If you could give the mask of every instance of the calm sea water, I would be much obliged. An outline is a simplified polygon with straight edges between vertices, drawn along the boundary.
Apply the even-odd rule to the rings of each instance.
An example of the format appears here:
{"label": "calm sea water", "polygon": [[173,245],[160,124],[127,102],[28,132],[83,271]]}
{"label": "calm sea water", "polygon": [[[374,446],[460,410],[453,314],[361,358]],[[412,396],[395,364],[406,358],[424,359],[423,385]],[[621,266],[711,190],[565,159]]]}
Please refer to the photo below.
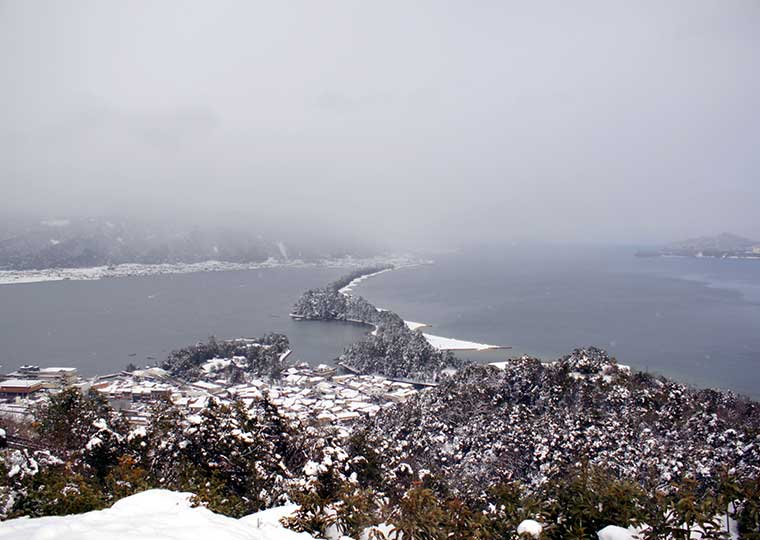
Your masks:
{"label": "calm sea water", "polygon": [[221,338],[254,337],[273,331],[288,334],[294,353],[292,358],[316,363],[332,361],[348,344],[361,338],[367,330],[362,326],[338,323],[293,321],[287,316],[293,304],[303,290],[328,283],[344,272],[339,269],[305,268],[277,268],[252,271],[218,272],[109,279],[94,281],[65,281],[15,285],[0,285],[0,363],[4,372],[25,364],[77,366],[82,374],[101,374],[124,368],[130,361],[140,366],[163,359],[171,351],[214,335]]}
{"label": "calm sea water", "polygon": [[680,258],[635,258],[635,249],[571,248],[544,247],[470,251],[436,257],[436,264],[386,273],[362,283],[355,291],[377,305],[394,310],[406,319],[432,324],[431,333],[473,341],[513,346],[513,350],[468,354],[478,361],[492,361],[515,355],[530,354],[546,359],[556,358],[579,346],[595,345],[604,348],[620,362],[698,386],[728,388],[758,398],[760,394],[760,261]]}
{"label": "calm sea water", "polygon": [[[560,248],[477,250],[436,257],[436,264],[389,272],[365,281],[356,290],[378,306],[395,310],[406,319],[434,324],[431,333],[474,341],[513,346],[513,350],[468,354],[477,361],[491,361],[525,353],[552,360],[578,346],[595,345],[605,348],[621,362],[699,386],[728,388],[760,398],[760,261],[697,259],[643,259],[633,257],[634,249]],[[173,350],[213,335],[223,338],[257,336],[273,330],[289,335],[295,358],[315,363],[332,361],[346,345],[362,337],[364,328],[348,324],[292,321],[286,314],[304,289],[326,284],[343,273],[341,269],[278,269],[154,276],[91,281],[72,281],[0,286],[0,363],[6,371],[27,363],[76,366],[85,374],[105,373],[122,368],[128,363],[151,364]]]}

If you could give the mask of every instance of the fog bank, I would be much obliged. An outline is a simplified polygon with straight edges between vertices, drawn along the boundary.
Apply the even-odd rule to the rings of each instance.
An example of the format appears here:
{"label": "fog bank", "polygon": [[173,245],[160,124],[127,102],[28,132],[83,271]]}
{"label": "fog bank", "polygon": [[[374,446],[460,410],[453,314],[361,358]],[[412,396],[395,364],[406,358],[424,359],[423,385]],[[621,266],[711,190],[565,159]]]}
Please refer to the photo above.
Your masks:
{"label": "fog bank", "polygon": [[0,211],[5,219],[116,214],[146,219],[250,226],[318,236],[343,235],[396,245],[532,240],[658,242],[728,230],[759,239],[760,161],[760,5],[753,0],[654,2],[418,2],[320,2],[80,1],[75,3],[0,1]]}

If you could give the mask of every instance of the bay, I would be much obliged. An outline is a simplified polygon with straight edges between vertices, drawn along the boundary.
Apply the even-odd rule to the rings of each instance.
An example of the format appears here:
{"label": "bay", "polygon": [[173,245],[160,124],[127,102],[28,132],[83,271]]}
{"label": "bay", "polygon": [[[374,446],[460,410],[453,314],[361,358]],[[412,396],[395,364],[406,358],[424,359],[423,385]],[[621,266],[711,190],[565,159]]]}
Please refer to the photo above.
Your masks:
{"label": "bay", "polygon": [[730,389],[759,399],[760,395],[760,261],[735,259],[659,258],[635,258],[636,247],[548,246],[514,246],[507,248],[474,248],[435,257],[435,264],[393,271],[362,282],[354,291],[379,307],[393,310],[404,318],[433,325],[426,332],[475,342],[513,346],[513,350],[458,354],[484,363],[526,354],[552,361],[576,347],[594,345],[605,349],[621,363],[697,386]]}
{"label": "bay", "polygon": [[292,359],[317,363],[331,363],[347,345],[361,338],[367,331],[365,327],[348,323],[300,322],[291,320],[288,314],[300,294],[308,288],[322,286],[347,271],[339,268],[271,268],[258,270],[173,274],[105,279],[90,281],[58,281],[0,286],[0,363],[6,372],[25,364],[77,367],[82,375],[104,374],[122,369],[131,362],[139,366],[149,365],[161,360],[172,350],[196,343],[213,335],[219,338],[257,337],[269,332],[280,332],[288,335],[293,351]]}

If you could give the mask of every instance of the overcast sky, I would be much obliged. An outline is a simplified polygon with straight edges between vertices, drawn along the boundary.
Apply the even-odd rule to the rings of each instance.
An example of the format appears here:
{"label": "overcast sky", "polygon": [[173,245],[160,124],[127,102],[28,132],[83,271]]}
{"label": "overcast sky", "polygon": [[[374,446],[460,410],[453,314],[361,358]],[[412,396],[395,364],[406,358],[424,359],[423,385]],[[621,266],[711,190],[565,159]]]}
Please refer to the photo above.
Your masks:
{"label": "overcast sky", "polygon": [[760,239],[760,4],[757,0],[545,2],[275,1],[0,1],[0,213],[47,216],[124,214],[154,218],[184,216],[190,219],[292,221],[417,242],[544,239],[639,242],[664,241],[728,230]]}

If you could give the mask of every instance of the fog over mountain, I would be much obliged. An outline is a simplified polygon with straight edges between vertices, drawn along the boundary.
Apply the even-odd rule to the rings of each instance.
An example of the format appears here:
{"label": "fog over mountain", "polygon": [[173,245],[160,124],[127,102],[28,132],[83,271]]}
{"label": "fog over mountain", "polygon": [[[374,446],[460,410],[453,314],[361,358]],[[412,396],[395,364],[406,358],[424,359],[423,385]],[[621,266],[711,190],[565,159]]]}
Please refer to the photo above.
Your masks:
{"label": "fog over mountain", "polygon": [[0,0],[0,222],[111,215],[200,226],[238,225],[296,236],[362,238],[382,245],[412,247],[478,241],[551,240],[662,242],[728,231],[759,239],[760,161],[760,4],[754,0],[647,2],[332,2],[134,1],[27,2]]}

